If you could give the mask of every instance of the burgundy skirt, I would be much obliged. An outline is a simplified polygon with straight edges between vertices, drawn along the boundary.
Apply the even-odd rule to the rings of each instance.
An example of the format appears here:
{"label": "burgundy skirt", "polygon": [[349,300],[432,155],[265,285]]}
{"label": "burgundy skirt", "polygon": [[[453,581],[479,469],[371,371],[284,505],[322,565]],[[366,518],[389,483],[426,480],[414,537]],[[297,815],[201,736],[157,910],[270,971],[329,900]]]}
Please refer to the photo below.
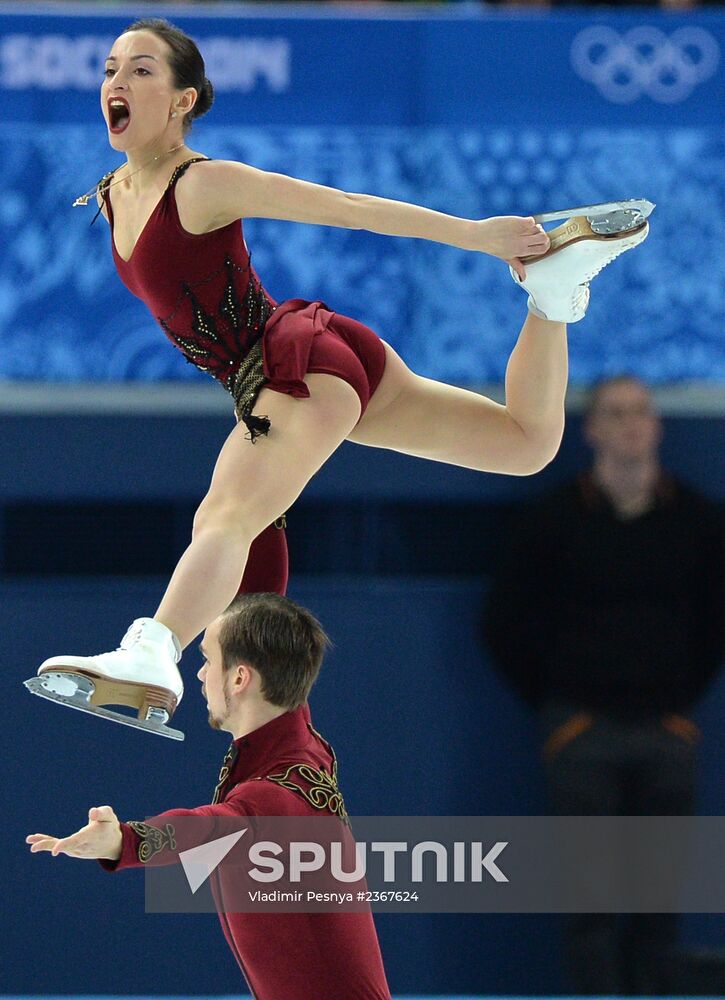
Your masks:
{"label": "burgundy skirt", "polygon": [[300,398],[308,398],[310,393],[303,380],[306,373],[322,373],[334,375],[349,383],[359,396],[361,404],[361,418],[384,373],[386,356],[384,344],[376,333],[358,321],[330,310],[323,303],[296,299],[281,302],[266,324],[262,347],[265,387]]}

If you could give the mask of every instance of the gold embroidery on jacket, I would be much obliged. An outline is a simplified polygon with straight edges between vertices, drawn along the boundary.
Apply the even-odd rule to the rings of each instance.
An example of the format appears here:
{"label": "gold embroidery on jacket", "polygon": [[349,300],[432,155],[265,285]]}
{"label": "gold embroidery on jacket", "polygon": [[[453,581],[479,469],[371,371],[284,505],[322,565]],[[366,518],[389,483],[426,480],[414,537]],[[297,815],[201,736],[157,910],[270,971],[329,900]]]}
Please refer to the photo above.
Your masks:
{"label": "gold embroidery on jacket", "polygon": [[[332,776],[323,770],[319,770],[308,764],[292,764],[283,773],[266,775],[266,779],[302,795],[315,809],[326,810],[347,822],[348,815],[343,798],[337,783],[337,763],[334,759]],[[309,784],[309,788],[293,780],[293,774]]]}
{"label": "gold embroidery on jacket", "polygon": [[[349,824],[349,817],[338,784],[338,762],[333,748],[311,724],[307,723],[307,729],[320,740],[329,752],[332,759],[332,774],[323,769],[318,770],[309,764],[301,763],[289,765],[283,773],[263,775],[249,780],[268,780],[303,796],[308,803],[318,810],[326,810]],[[236,745],[232,742],[223,761],[213,798],[212,804],[219,803],[224,792],[228,792],[232,789],[223,789],[236,759]],[[309,788],[305,787],[292,779],[294,773],[309,784]]]}
{"label": "gold embroidery on jacket", "polygon": [[166,848],[175,851],[177,847],[175,836],[175,827],[167,822],[163,830],[148,824],[136,821],[129,821],[128,824],[142,839],[137,852],[138,859],[143,863],[148,862],[152,857]]}
{"label": "gold embroidery on jacket", "polygon": [[222,788],[228,777],[234,760],[236,756],[236,748],[233,741],[224,758],[211,804],[217,804],[220,800]]}

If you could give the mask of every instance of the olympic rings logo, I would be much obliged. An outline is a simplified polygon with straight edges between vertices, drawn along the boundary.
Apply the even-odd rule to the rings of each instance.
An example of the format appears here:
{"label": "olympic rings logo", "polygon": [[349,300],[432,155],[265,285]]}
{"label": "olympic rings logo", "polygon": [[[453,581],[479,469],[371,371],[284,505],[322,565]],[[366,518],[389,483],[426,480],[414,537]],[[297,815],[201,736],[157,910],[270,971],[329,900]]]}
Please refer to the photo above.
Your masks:
{"label": "olympic rings logo", "polygon": [[717,40],[710,32],[698,27],[677,28],[669,37],[660,29],[648,26],[636,27],[622,34],[602,24],[581,30],[574,38],[571,49],[571,63],[576,73],[585,80],[594,84],[605,99],[620,104],[632,103],[645,95],[658,103],[673,104],[686,100],[698,85],[713,76],[719,64],[720,50]]}

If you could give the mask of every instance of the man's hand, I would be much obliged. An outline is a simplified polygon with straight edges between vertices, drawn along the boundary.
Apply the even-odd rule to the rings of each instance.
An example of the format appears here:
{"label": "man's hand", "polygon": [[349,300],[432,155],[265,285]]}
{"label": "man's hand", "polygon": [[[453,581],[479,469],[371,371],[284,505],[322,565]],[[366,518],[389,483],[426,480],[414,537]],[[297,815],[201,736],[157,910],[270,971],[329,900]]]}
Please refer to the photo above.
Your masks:
{"label": "man's hand", "polygon": [[119,820],[110,806],[102,806],[89,809],[89,821],[86,826],[66,838],[58,838],[43,834],[33,834],[26,837],[26,843],[31,844],[31,853],[50,851],[54,857],[61,853],[77,858],[118,860],[121,854],[122,834]]}

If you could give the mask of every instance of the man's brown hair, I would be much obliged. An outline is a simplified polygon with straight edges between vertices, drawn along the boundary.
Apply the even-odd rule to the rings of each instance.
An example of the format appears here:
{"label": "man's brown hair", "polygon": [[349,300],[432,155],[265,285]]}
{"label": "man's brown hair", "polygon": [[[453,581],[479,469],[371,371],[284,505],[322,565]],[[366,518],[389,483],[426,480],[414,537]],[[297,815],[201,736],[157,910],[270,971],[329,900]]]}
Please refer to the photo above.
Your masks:
{"label": "man's brown hair", "polygon": [[243,662],[256,669],[261,677],[261,693],[271,704],[292,710],[305,702],[318,675],[326,648],[333,646],[318,620],[307,610],[287,598],[275,593],[239,594],[223,614],[218,636],[224,672]]}

